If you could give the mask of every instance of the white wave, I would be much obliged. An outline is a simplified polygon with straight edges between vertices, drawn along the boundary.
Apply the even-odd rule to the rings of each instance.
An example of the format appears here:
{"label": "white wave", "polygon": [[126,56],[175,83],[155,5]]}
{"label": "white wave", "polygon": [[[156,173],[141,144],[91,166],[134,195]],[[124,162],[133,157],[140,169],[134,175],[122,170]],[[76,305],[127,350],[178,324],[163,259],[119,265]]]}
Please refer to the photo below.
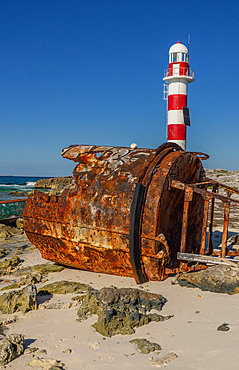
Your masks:
{"label": "white wave", "polygon": [[34,186],[36,182],[27,182],[25,186],[28,187],[34,187]]}
{"label": "white wave", "polygon": [[0,184],[0,187],[21,187],[25,185],[13,184]]}

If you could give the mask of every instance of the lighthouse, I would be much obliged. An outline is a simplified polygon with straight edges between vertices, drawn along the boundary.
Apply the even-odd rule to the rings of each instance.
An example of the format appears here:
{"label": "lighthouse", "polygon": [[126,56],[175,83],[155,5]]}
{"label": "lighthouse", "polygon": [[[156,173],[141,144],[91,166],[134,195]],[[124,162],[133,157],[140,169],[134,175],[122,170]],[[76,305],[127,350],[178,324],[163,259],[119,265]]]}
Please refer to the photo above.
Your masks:
{"label": "lighthouse", "polygon": [[190,121],[189,110],[187,106],[187,88],[189,83],[194,81],[194,71],[189,68],[189,55],[188,48],[179,41],[170,47],[169,52],[169,68],[165,71],[163,80],[165,81],[167,106],[167,141],[176,143],[185,150],[186,148],[186,126],[190,126]]}

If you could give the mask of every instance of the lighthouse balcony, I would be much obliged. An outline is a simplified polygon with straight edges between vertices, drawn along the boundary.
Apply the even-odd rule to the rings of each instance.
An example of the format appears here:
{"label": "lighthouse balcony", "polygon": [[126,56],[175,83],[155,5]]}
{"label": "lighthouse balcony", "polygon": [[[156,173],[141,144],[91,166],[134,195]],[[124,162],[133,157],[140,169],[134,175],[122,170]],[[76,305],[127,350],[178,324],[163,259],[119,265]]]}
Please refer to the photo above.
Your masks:
{"label": "lighthouse balcony", "polygon": [[183,67],[177,67],[179,68],[172,67],[174,68],[169,68],[165,70],[164,71],[164,80],[166,81],[175,78],[181,78],[181,77],[185,78],[190,82],[194,81],[194,71],[191,69]]}

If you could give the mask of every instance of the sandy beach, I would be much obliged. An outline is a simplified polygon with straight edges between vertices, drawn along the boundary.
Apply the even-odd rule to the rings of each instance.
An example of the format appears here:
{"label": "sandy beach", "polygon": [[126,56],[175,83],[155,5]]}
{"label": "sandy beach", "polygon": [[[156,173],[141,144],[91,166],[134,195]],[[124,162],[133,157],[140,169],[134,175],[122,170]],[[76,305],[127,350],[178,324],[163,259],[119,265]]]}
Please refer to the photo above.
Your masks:
{"label": "sandy beach", "polygon": [[[23,334],[25,339],[25,353],[4,366],[8,369],[32,369],[31,362],[39,358],[45,359],[45,363],[40,367],[35,365],[35,369],[57,369],[52,367],[47,359],[58,360],[62,367],[57,367],[71,370],[88,369],[148,369],[156,367],[154,360],[162,359],[166,355],[170,353],[175,354],[171,362],[166,365],[168,369],[194,370],[217,369],[238,369],[239,354],[238,349],[239,327],[239,294],[232,295],[213,293],[194,288],[182,288],[178,284],[172,285],[173,277],[161,282],[150,282],[138,286],[133,279],[108,275],[93,273],[70,268],[66,268],[62,271],[48,274],[47,281],[36,284],[38,290],[47,283],[64,280],[85,283],[97,289],[113,286],[121,288],[138,288],[148,292],[161,294],[168,300],[161,311],[161,315],[175,315],[168,320],[161,322],[153,322],[136,329],[133,335],[117,335],[107,338],[96,332],[91,325],[97,320],[96,315],[82,322],[77,322],[77,303],[71,300],[75,294],[54,294],[50,300],[43,302],[38,296],[38,309],[24,314],[18,312],[8,315],[1,314],[1,321],[16,317],[16,321],[5,326],[7,335],[13,333]],[[20,252],[19,256],[22,262],[22,267],[49,262],[42,258],[38,249],[33,249]],[[144,338],[161,346],[162,350],[143,355],[130,341],[136,338]],[[2,242],[0,247],[14,245],[20,249],[24,245],[30,246],[30,242],[23,235],[8,242]],[[13,275],[1,277],[1,289],[15,279]],[[228,323],[231,330],[223,332],[217,330],[218,326],[224,323]],[[29,348],[39,348],[36,352],[30,353]]]}

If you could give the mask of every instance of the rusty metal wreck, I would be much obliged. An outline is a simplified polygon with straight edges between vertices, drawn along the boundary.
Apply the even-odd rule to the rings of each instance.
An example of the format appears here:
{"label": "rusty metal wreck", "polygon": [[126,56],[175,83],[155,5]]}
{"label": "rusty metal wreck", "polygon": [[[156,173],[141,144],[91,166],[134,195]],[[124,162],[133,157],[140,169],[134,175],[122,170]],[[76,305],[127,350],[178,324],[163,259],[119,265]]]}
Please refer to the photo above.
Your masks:
{"label": "rusty metal wreck", "polygon": [[[229,254],[226,245],[230,205],[239,205],[239,201],[230,196],[234,193],[239,194],[237,190],[228,187],[206,178],[201,160],[209,157],[201,153],[187,152],[176,144],[166,143],[155,149],[100,146],[75,145],[63,150],[62,156],[78,163],[73,172],[75,183],[71,188],[64,189],[60,196],[48,195],[38,191],[28,197],[23,214],[24,228],[30,241],[38,247],[44,258],[61,264],[95,272],[134,277],[138,284],[150,280],[164,280],[170,273],[203,267],[177,260],[178,253],[185,254],[217,256],[212,245],[212,236],[214,201],[218,199],[223,202],[225,210],[221,257]],[[218,194],[218,188],[224,188],[228,196]],[[206,246],[206,236],[208,228],[208,241]],[[212,191],[207,190],[212,186]]]}

